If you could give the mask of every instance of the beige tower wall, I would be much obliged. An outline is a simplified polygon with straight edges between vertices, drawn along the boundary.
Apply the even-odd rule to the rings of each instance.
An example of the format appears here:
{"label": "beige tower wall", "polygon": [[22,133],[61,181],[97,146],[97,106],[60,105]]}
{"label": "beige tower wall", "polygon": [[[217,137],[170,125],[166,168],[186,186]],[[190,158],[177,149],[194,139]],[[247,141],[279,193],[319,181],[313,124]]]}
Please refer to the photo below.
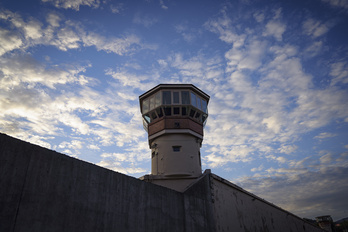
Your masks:
{"label": "beige tower wall", "polygon": [[[152,150],[152,175],[169,176],[184,176],[197,177],[202,174],[200,159],[200,154],[201,140],[192,135],[188,134],[182,134],[175,133],[171,134],[164,134],[154,139],[151,144]],[[179,147],[180,151],[173,151],[173,147]]]}

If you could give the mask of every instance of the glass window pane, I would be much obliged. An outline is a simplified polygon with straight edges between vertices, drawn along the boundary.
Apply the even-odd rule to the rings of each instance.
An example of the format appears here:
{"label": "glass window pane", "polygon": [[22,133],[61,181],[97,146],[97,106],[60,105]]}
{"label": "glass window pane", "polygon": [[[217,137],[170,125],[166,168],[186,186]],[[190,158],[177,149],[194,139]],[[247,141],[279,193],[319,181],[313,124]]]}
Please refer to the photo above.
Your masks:
{"label": "glass window pane", "polygon": [[192,109],[190,111],[190,117],[193,117],[196,111]]}
{"label": "glass window pane", "polygon": [[171,114],[171,107],[164,107],[164,111],[166,116],[170,116]]}
{"label": "glass window pane", "polygon": [[156,111],[158,115],[158,117],[161,117],[159,118],[163,117],[163,115],[162,108],[157,108]]}
{"label": "glass window pane", "polygon": [[198,121],[202,123],[202,119],[201,114],[197,111],[196,115],[195,116],[195,117]]}
{"label": "glass window pane", "polygon": [[201,99],[198,97],[196,97],[197,101],[197,108],[201,109]]}
{"label": "glass window pane", "polygon": [[187,91],[183,91],[181,92],[182,104],[190,104],[189,92]]}
{"label": "glass window pane", "polygon": [[196,107],[197,107],[196,100],[196,95],[195,94],[191,92],[191,104]]}
{"label": "glass window pane", "polygon": [[183,116],[187,115],[187,107],[182,107],[182,114]]}
{"label": "glass window pane", "polygon": [[142,118],[143,124],[144,129],[148,132],[148,124],[144,118]]}
{"label": "glass window pane", "polygon": [[162,94],[162,104],[167,104],[167,105],[169,104],[170,106],[171,102],[171,91],[163,91]]}
{"label": "glass window pane", "polygon": [[157,93],[155,96],[155,107],[157,107],[161,105],[161,97],[160,93]]}
{"label": "glass window pane", "polygon": [[173,152],[180,152],[180,150],[181,146],[172,146],[173,150]]}
{"label": "glass window pane", "polygon": [[203,99],[202,100],[202,111],[206,113],[207,113],[207,101]]}
{"label": "glass window pane", "polygon": [[150,105],[149,110],[151,110],[155,108],[155,100],[153,96],[151,99],[150,97]]}
{"label": "glass window pane", "polygon": [[174,107],[173,110],[173,114],[176,115],[180,114],[180,107]]}
{"label": "glass window pane", "polygon": [[173,103],[175,104],[179,104],[180,103],[179,100],[179,92],[173,92]]}
{"label": "glass window pane", "polygon": [[205,125],[206,124],[208,115],[206,114],[205,113],[202,117],[203,125],[204,127]]}
{"label": "glass window pane", "polygon": [[202,117],[202,121],[205,122],[206,120],[208,115],[207,114],[203,114]]}
{"label": "glass window pane", "polygon": [[144,115],[145,120],[149,123],[151,122],[151,118],[150,118],[149,114],[145,114],[147,115]]}
{"label": "glass window pane", "polygon": [[143,101],[143,113],[142,111],[143,114],[149,111],[149,100],[147,99]]}
{"label": "glass window pane", "polygon": [[154,110],[151,114],[151,116],[153,120],[157,118],[157,116]]}

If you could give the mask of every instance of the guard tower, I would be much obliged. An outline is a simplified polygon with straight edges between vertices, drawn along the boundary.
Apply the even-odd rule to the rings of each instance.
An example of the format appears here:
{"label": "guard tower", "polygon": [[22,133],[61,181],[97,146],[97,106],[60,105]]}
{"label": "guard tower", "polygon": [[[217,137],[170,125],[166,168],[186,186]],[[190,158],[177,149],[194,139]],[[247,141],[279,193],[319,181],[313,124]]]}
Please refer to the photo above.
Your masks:
{"label": "guard tower", "polygon": [[140,179],[177,190],[182,191],[190,184],[202,174],[201,164],[200,149],[203,139],[203,128],[206,122],[208,115],[208,108],[209,96],[192,84],[160,84],[140,96],[139,98],[144,128],[148,133],[148,139],[152,160],[151,174],[143,176]]}

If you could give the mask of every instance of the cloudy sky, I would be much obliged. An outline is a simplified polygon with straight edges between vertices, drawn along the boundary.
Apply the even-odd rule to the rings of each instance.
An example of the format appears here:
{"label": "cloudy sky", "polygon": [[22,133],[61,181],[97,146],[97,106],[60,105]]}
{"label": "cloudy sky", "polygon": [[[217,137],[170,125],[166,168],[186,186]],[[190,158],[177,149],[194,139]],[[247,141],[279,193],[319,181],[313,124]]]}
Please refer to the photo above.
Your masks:
{"label": "cloudy sky", "polygon": [[205,129],[205,137],[201,151],[203,167],[269,201],[302,217],[313,218],[320,215],[331,214],[335,220],[348,216],[348,9],[347,0],[295,0],[289,1],[233,0],[229,1],[217,0],[184,1],[164,0],[1,0],[0,5],[0,132],[134,177],[150,173],[150,152],[139,109],[138,96],[160,83],[191,83],[210,95],[209,116]]}

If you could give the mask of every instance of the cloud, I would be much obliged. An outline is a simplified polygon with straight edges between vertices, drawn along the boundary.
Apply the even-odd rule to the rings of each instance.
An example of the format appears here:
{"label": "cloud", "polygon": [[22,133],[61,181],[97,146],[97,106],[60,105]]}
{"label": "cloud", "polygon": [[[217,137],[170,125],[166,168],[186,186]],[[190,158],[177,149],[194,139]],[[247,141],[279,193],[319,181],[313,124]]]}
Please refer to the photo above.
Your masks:
{"label": "cloud", "polygon": [[[0,65],[1,71],[7,75],[0,79],[0,125],[1,131],[21,139],[52,149],[52,148],[69,155],[81,158],[94,154],[96,150],[103,150],[112,145],[119,151],[116,156],[95,158],[94,162],[101,166],[128,174],[138,174],[147,172],[140,165],[149,159],[149,150],[144,131],[141,127],[142,122],[138,107],[138,99],[132,86],[124,87],[110,80],[109,87],[100,92],[91,88],[90,85],[96,85],[100,83],[90,77],[85,77],[83,73],[87,67],[72,66],[60,64],[61,69],[53,69],[40,63],[29,56],[24,59],[20,56],[10,56],[10,58],[0,57],[4,65]],[[63,140],[58,145],[52,147],[51,143],[53,139]]]}
{"label": "cloud", "polygon": [[95,46],[99,52],[101,50],[108,52],[108,53],[112,52],[115,53],[119,55],[125,55],[135,51],[141,48],[140,45],[141,45],[140,40],[137,36],[133,35],[129,35],[122,38],[107,38],[99,35],[95,33],[89,33],[82,36],[82,39],[84,46]]}
{"label": "cloud", "polygon": [[159,0],[160,5],[162,9],[166,10],[169,8],[164,4],[164,0]]}
{"label": "cloud", "polygon": [[318,135],[313,138],[315,139],[322,139],[329,138],[337,136],[336,134],[325,132],[323,132]]}
{"label": "cloud", "polygon": [[[214,33],[218,34],[221,41],[231,45],[231,49],[225,53],[227,64],[225,75],[227,75],[226,82],[215,82],[216,86],[213,91],[204,85],[212,93],[209,109],[210,114],[205,132],[205,142],[208,146],[207,152],[210,153],[205,160],[208,166],[216,167],[221,166],[226,166],[233,162],[247,162],[253,156],[250,154],[259,154],[252,159],[259,159],[268,154],[272,154],[275,160],[283,164],[286,159],[278,153],[291,154],[298,148],[294,143],[302,134],[327,125],[339,118],[343,119],[347,117],[348,111],[347,107],[343,107],[348,97],[347,93],[342,89],[328,86],[322,89],[315,89],[312,75],[304,70],[302,56],[297,45],[276,43],[276,45],[266,42],[260,33],[264,36],[273,36],[280,42],[287,25],[280,21],[282,17],[281,8],[273,12],[273,18],[264,24],[266,12],[250,14],[258,20],[260,24],[252,30],[239,31],[231,24],[238,25],[238,18],[229,18],[225,12],[218,18],[208,20],[205,24],[205,28]],[[246,144],[250,149],[245,159],[231,159],[227,152],[231,148],[231,144],[239,145]],[[305,27],[311,36],[323,36],[324,28],[330,28],[330,23],[325,24],[308,21]],[[306,49],[306,55],[315,56],[322,46],[322,42],[318,41]],[[340,78],[344,75],[344,64],[334,64],[331,75]],[[197,64],[190,67],[197,67],[195,72],[191,72],[192,75],[202,75],[202,68]],[[175,59],[181,64],[190,64],[190,60],[182,61],[182,56]],[[220,153],[214,152],[214,147],[219,147]],[[279,144],[266,146],[275,142]],[[235,41],[242,41],[240,44]],[[229,83],[225,85],[221,83]]]}
{"label": "cloud", "polygon": [[5,11],[0,15],[0,19],[5,20],[14,26],[16,30],[10,31],[0,28],[0,41],[4,42],[0,46],[0,54],[4,54],[16,49],[25,49],[29,47],[40,45],[49,45],[54,46],[63,51],[66,51],[70,49],[77,49],[83,46],[87,47],[91,46],[95,46],[98,51],[104,51],[108,53],[114,53],[120,55],[127,55],[142,49],[155,49],[154,46],[142,44],[140,38],[134,35],[130,34],[119,37],[106,37],[92,31],[86,31],[84,27],[79,23],[64,20],[58,15],[53,13],[49,13],[46,19],[49,25],[44,28],[44,24],[33,18],[26,21],[22,19],[22,17],[9,11]]}
{"label": "cloud", "polygon": [[267,128],[271,130],[275,133],[279,133],[281,128],[281,124],[280,124],[278,119],[276,117],[273,116],[263,119],[262,123],[265,124],[266,124]]}
{"label": "cloud", "polygon": [[305,21],[304,22],[302,26],[303,28],[304,33],[315,38],[318,37],[322,36],[328,32],[330,28],[334,25],[333,22],[329,22],[323,23],[318,20],[312,19],[314,18],[310,18]]}
{"label": "cloud", "polygon": [[342,164],[335,161],[339,156],[323,153],[318,161],[310,160],[304,160],[305,167],[312,167],[312,171],[308,168],[288,168],[270,169],[262,175],[258,171],[258,177],[244,177],[238,180],[237,184],[249,191],[301,217],[312,218],[316,217],[319,212],[332,215],[343,215],[344,210],[347,208],[348,204],[343,204],[348,186],[347,177],[348,172],[346,159]]}
{"label": "cloud", "polygon": [[60,25],[61,17],[58,15],[54,13],[48,13],[46,19],[49,24],[53,27],[59,27]]}
{"label": "cloud", "polygon": [[252,168],[251,171],[254,172],[259,172],[263,170],[265,168],[263,167],[265,166],[261,165],[257,168]]}
{"label": "cloud", "polygon": [[330,74],[333,78],[334,77],[331,81],[331,85],[335,85],[340,83],[345,84],[347,84],[348,82],[348,66],[346,62],[337,62],[332,64],[331,65],[331,70]]}
{"label": "cloud", "polygon": [[82,101],[73,107],[72,103],[74,100],[71,94],[57,96],[53,93],[59,90],[62,85],[79,85],[88,83],[88,79],[80,73],[84,71],[83,67],[75,67],[68,70],[47,68],[28,56],[13,56],[9,58],[0,57],[1,66],[0,71],[3,75],[0,81],[1,97],[0,105],[1,111],[0,118],[5,121],[12,117],[20,126],[13,127],[9,125],[5,128],[5,133],[11,131],[11,134],[22,136],[23,131],[26,127],[32,134],[47,135],[56,135],[60,133],[59,123],[70,127],[78,134],[86,134],[90,131],[88,125],[72,112],[80,108]]}
{"label": "cloud", "polygon": [[307,56],[312,58],[313,57],[321,53],[323,48],[323,42],[321,41],[316,41],[318,42],[314,42],[309,45],[304,51]]}
{"label": "cloud", "polygon": [[190,42],[194,41],[195,40],[202,34],[201,31],[188,26],[187,23],[182,23],[184,24],[179,24],[175,26],[175,29],[177,33],[181,34],[185,41]]}
{"label": "cloud", "polygon": [[95,164],[103,167],[119,172],[127,174],[144,174],[149,171],[143,168],[139,167],[139,163],[149,159],[150,155],[148,151],[148,146],[146,142],[139,142],[137,146],[133,146],[127,149],[125,153],[103,153],[101,156],[101,161]]}
{"label": "cloud", "polygon": [[9,51],[20,48],[22,45],[22,40],[20,36],[18,34],[8,30],[1,28],[0,29],[0,56],[8,52]]}
{"label": "cloud", "polygon": [[53,44],[63,51],[66,51],[70,49],[75,49],[80,47],[81,41],[80,36],[72,29],[74,28],[64,27],[66,28],[61,28],[57,33],[57,37],[54,41]]}
{"label": "cloud", "polygon": [[100,147],[96,145],[91,144],[87,146],[88,149],[95,150],[100,150]]}
{"label": "cloud", "polygon": [[233,44],[234,47],[237,48],[243,45],[246,38],[246,34],[242,33],[243,34],[237,34],[236,29],[233,25],[233,24],[232,20],[228,17],[227,16],[225,12],[224,11],[222,17],[211,19],[207,21],[204,25],[205,28],[210,31],[219,35],[219,38],[223,41],[227,43]]}
{"label": "cloud", "polygon": [[286,25],[277,20],[272,20],[268,22],[265,27],[266,27],[264,32],[263,35],[266,36],[274,36],[278,41],[282,41],[282,36],[286,29]]}
{"label": "cloud", "polygon": [[144,15],[136,14],[133,19],[133,23],[142,25],[146,27],[147,28],[151,27],[153,25],[158,22],[158,19],[154,17],[148,15]]}
{"label": "cloud", "polygon": [[86,6],[96,8],[98,8],[100,4],[100,1],[98,0],[42,0],[42,2],[45,2],[50,3],[56,7],[59,8],[68,9],[72,9],[78,11],[79,11],[80,6]]}
{"label": "cloud", "polygon": [[344,0],[322,0],[322,1],[327,3],[334,7],[337,7],[342,8],[346,10],[348,10],[348,2]]}
{"label": "cloud", "polygon": [[54,89],[56,85],[60,84],[64,84],[77,82],[82,83],[88,81],[86,77],[77,75],[79,73],[85,71],[85,67],[79,67],[76,69],[66,69],[51,67],[46,67],[38,62],[30,56],[24,54],[20,55],[15,54],[5,57],[0,57],[0,72],[2,73],[2,77],[0,80],[3,89],[11,89],[23,85],[24,83],[29,85],[29,88],[31,88],[38,84],[44,85],[52,89]]}
{"label": "cloud", "polygon": [[145,75],[137,75],[123,70],[115,71],[109,69],[107,70],[106,71],[106,75],[110,75],[111,76],[116,80],[120,82],[124,87],[127,87],[138,88],[144,91],[145,91],[151,88],[156,85],[156,78],[154,75],[152,81],[149,82],[149,76]]}
{"label": "cloud", "polygon": [[233,71],[237,69],[237,70],[246,69],[254,70],[260,67],[261,63],[262,56],[263,56],[265,51],[266,43],[258,40],[252,40],[252,41],[244,46],[239,48],[234,47],[225,54],[225,58],[228,59],[228,67],[227,71]]}
{"label": "cloud", "polygon": [[264,21],[265,17],[265,16],[264,12],[260,11],[261,12],[256,12],[253,14],[253,18],[254,17],[256,21],[260,23]]}
{"label": "cloud", "polygon": [[77,140],[73,140],[69,142],[63,142],[58,145],[59,148],[68,148],[72,149],[77,150],[81,149],[84,143],[81,141]]}
{"label": "cloud", "polygon": [[[90,65],[85,66],[58,64],[59,68],[42,64],[28,55],[21,54],[19,55],[14,54],[0,57],[0,72],[2,76],[0,80],[0,126],[3,132],[28,141],[33,141],[48,148],[50,139],[65,135],[65,139],[83,135],[94,135],[95,139],[91,143],[100,143],[106,146],[117,143],[118,147],[127,146],[139,142],[139,138],[146,134],[141,127],[141,118],[138,111],[137,96],[129,94],[133,91],[110,83],[110,89],[105,89],[103,93],[94,90],[88,85],[95,85],[99,83],[93,78],[82,75]],[[84,149],[80,144],[76,143],[77,139],[72,139],[60,144],[57,148],[69,154],[79,154],[79,150]],[[96,145],[89,149],[97,149]]]}
{"label": "cloud", "polygon": [[119,3],[115,5],[111,4],[110,6],[111,12],[117,14],[122,13],[120,12],[124,10],[124,5],[123,3]]}
{"label": "cloud", "polygon": [[294,145],[283,145],[278,149],[280,153],[290,154],[295,152],[298,148],[298,146]]}

